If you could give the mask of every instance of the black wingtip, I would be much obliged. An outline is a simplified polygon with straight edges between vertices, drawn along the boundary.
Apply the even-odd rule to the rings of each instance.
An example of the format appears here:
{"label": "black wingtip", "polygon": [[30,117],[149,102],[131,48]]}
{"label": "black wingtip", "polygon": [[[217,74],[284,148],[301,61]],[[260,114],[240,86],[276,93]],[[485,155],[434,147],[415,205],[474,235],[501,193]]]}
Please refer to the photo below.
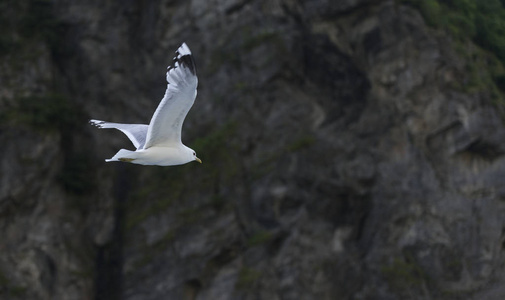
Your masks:
{"label": "black wingtip", "polygon": [[96,127],[101,128],[102,128],[104,123],[106,122],[104,121],[103,121],[91,119],[91,120],[88,121],[89,124]]}
{"label": "black wingtip", "polygon": [[188,68],[193,75],[196,75],[196,66],[194,62],[193,56],[190,54],[191,55],[186,55],[182,56],[178,59],[180,64]]}
{"label": "black wingtip", "polygon": [[196,75],[196,66],[194,61],[193,56],[188,46],[184,43],[175,51],[175,56],[173,59],[172,63],[168,66],[168,70],[175,68],[175,64],[178,63],[179,65],[184,67],[190,70],[190,72],[194,75]]}

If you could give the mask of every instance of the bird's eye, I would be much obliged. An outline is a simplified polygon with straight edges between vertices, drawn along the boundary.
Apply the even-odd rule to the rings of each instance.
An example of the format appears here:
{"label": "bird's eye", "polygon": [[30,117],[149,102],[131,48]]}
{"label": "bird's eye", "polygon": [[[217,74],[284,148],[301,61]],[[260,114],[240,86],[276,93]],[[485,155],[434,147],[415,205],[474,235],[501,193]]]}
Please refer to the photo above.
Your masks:
{"label": "bird's eye", "polygon": [[197,153],[193,152],[193,155],[196,156],[196,154]]}

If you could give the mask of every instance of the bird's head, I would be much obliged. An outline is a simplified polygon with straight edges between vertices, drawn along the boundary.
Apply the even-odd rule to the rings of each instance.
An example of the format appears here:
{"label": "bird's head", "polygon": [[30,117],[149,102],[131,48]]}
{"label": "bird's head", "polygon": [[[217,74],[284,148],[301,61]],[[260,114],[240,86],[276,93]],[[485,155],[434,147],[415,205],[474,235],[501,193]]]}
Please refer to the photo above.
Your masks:
{"label": "bird's head", "polygon": [[194,150],[190,149],[192,153],[191,156],[192,154],[192,160],[194,161],[198,161],[196,162],[202,163],[201,159],[200,159],[196,156],[196,152]]}

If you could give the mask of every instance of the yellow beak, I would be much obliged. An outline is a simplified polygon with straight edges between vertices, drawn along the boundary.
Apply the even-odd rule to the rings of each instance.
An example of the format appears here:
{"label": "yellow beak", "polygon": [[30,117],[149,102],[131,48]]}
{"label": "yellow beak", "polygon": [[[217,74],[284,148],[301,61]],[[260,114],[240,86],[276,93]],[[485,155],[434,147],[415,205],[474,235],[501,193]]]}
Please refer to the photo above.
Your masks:
{"label": "yellow beak", "polygon": [[200,163],[202,163],[201,159],[197,158],[195,158],[196,161]]}

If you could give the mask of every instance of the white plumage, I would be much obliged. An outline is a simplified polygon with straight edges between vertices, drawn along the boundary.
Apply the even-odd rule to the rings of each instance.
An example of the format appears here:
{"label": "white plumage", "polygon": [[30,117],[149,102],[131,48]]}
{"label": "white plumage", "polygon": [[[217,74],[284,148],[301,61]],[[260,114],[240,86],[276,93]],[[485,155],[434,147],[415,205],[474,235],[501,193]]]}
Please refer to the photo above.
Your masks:
{"label": "white plumage", "polygon": [[114,123],[97,120],[90,120],[91,124],[101,128],[115,128],[127,135],[137,149],[133,151],[121,149],[110,159],[105,161],[122,161],[145,165],[155,165],[166,166],[183,164],[193,161],[201,162],[194,151],[182,143],[181,136],[182,125],[187,114],[191,108],[196,98],[198,81],[194,61],[190,50],[184,42],[177,50],[172,64],[168,68],[166,76],[168,84],[164,97],[158,106],[149,124],[126,124]]}

